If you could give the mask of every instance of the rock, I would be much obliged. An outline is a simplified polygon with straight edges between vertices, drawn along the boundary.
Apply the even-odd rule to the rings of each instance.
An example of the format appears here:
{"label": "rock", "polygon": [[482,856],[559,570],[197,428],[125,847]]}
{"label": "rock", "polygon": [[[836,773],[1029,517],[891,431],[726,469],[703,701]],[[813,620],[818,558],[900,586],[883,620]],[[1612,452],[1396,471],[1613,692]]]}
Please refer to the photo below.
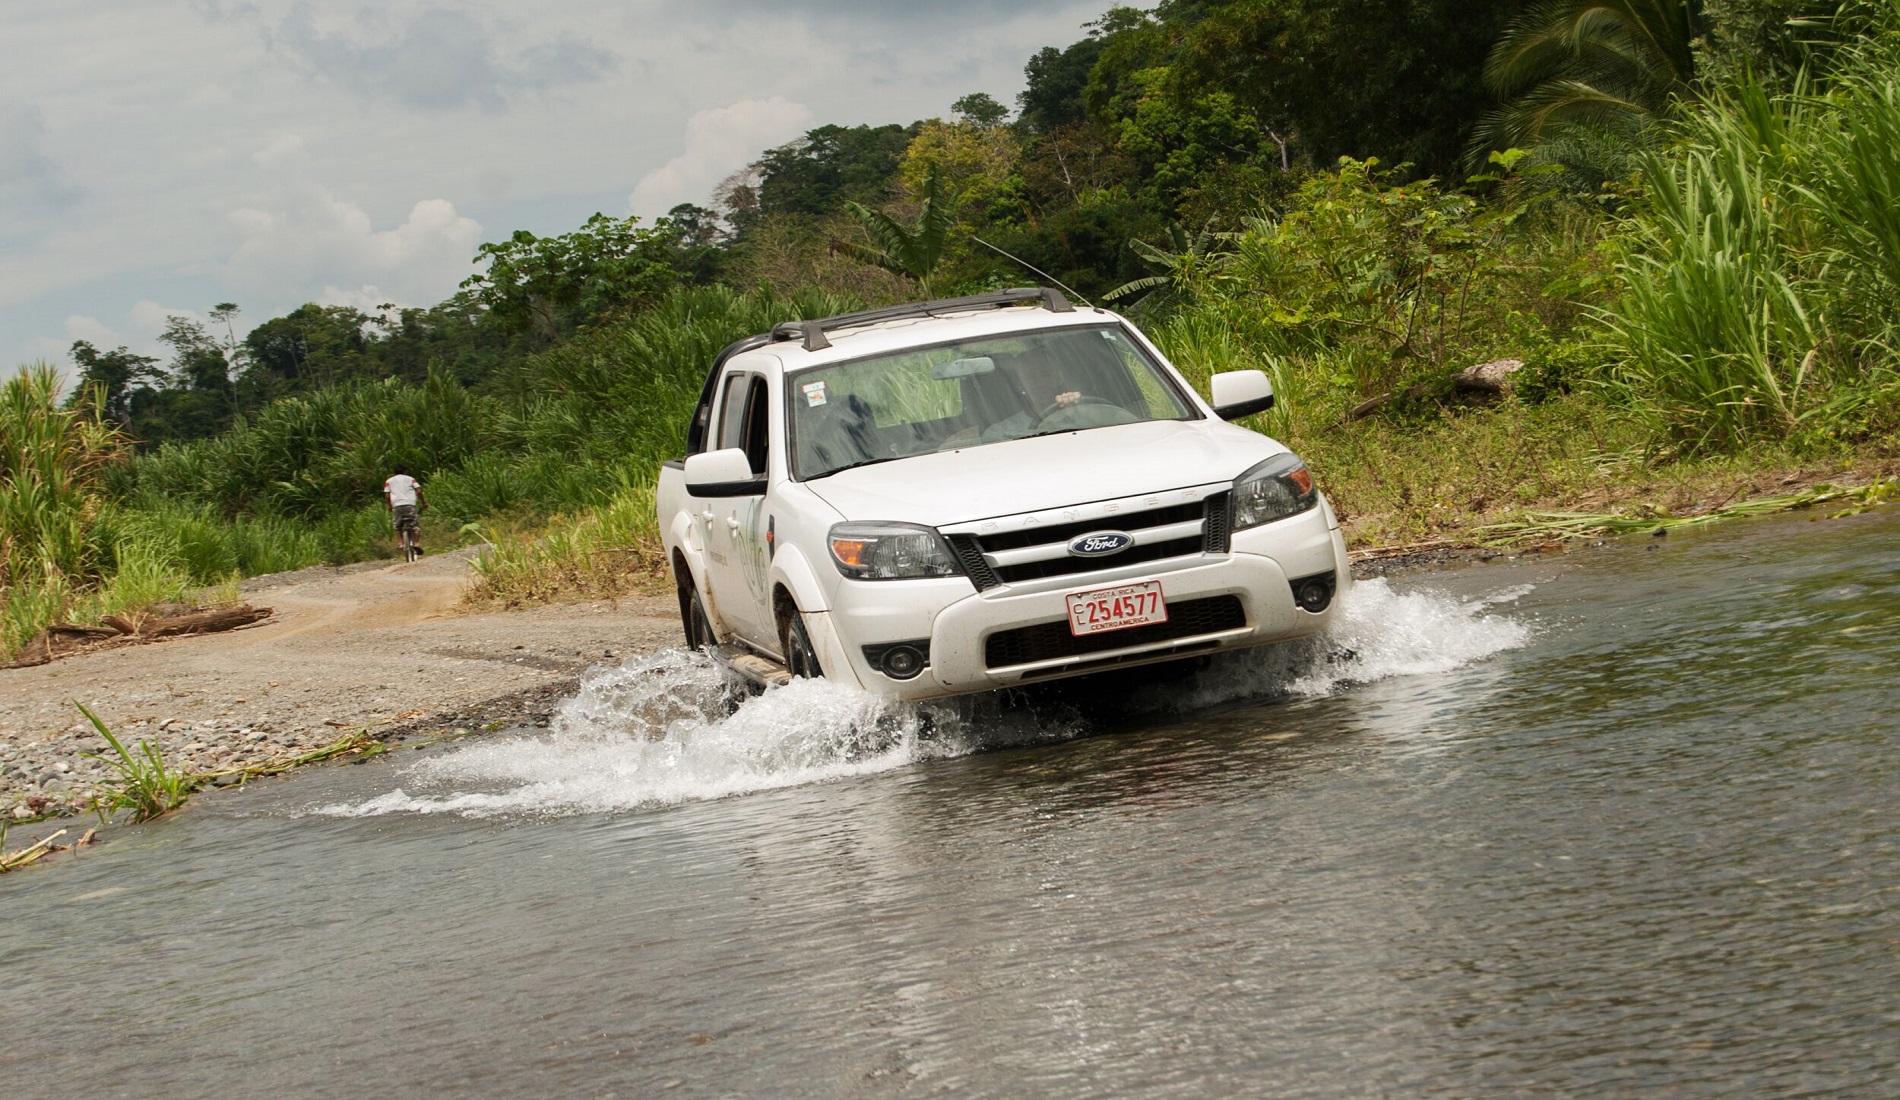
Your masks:
{"label": "rock", "polygon": [[1460,392],[1502,394],[1510,392],[1513,384],[1512,375],[1523,367],[1523,360],[1506,358],[1489,361],[1466,368],[1453,375],[1453,383]]}

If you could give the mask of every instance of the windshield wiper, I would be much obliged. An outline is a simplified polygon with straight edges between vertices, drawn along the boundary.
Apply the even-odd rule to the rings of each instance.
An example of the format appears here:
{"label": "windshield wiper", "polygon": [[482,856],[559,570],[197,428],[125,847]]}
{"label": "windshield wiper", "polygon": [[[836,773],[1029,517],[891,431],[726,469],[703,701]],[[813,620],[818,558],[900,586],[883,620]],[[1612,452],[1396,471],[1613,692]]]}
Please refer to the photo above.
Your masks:
{"label": "windshield wiper", "polygon": [[834,474],[862,467],[896,460],[913,456],[903,455],[897,456],[886,456],[869,458],[849,463],[830,469],[806,479],[807,481],[830,476]]}

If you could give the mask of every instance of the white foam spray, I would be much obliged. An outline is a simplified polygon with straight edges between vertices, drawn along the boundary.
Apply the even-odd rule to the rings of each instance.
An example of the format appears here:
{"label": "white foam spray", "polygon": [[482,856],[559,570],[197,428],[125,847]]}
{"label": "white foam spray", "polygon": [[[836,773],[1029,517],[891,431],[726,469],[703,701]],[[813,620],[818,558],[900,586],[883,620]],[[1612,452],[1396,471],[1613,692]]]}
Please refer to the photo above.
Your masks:
{"label": "white foam spray", "polygon": [[[926,760],[996,747],[1063,740],[1085,731],[1074,714],[1013,708],[996,695],[921,707],[891,702],[832,681],[798,681],[733,706],[725,675],[705,656],[671,650],[588,673],[575,697],[561,705],[546,735],[503,738],[452,749],[403,769],[403,786],[365,802],[320,807],[313,812],[339,816],[443,812],[482,817],[507,814],[601,812],[681,803],[888,771]],[[1470,601],[1431,591],[1396,592],[1382,579],[1356,584],[1334,629],[1311,640],[1226,654],[1192,677],[1154,685],[1140,709],[1148,713],[1181,713],[1242,700],[1327,694],[1347,684],[1449,670],[1526,643],[1530,627],[1491,610],[1528,592],[1518,588]]]}

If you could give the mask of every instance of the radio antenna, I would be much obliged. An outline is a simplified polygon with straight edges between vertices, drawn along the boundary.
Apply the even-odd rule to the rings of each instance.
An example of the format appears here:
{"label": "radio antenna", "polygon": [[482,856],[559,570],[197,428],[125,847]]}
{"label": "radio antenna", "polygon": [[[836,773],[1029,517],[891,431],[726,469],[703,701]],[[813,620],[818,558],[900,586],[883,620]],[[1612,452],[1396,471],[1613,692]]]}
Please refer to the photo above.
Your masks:
{"label": "radio antenna", "polygon": [[991,243],[973,235],[971,239],[980,244],[1019,264],[1030,271],[1047,280],[1068,293],[1071,297],[1081,301],[1086,306],[1092,309],[1099,309],[1092,302],[1059,280],[1017,256]]}

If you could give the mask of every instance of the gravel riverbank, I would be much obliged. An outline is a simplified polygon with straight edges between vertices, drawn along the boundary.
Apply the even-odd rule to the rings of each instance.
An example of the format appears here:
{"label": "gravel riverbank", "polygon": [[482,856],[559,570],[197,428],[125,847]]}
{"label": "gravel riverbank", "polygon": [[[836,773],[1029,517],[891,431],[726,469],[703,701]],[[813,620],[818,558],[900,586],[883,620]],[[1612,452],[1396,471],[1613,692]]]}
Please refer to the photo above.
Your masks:
{"label": "gravel riverbank", "polygon": [[129,748],[142,738],[158,747],[169,767],[200,773],[230,771],[314,750],[358,730],[389,738],[543,716],[588,667],[672,644],[679,628],[672,599],[648,597],[510,611],[469,612],[459,606],[469,555],[453,554],[403,564],[308,570],[246,582],[245,600],[275,609],[271,620],[242,630],[85,654],[31,668],[0,671],[0,812],[13,820],[82,810],[112,769],[85,754],[111,751],[73,705],[74,699],[91,707]]}

